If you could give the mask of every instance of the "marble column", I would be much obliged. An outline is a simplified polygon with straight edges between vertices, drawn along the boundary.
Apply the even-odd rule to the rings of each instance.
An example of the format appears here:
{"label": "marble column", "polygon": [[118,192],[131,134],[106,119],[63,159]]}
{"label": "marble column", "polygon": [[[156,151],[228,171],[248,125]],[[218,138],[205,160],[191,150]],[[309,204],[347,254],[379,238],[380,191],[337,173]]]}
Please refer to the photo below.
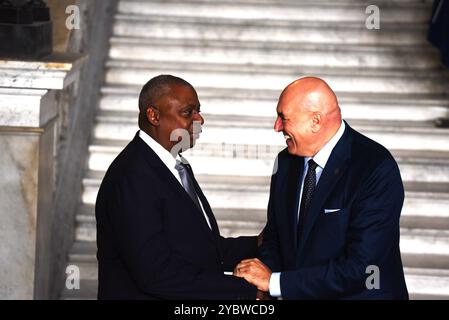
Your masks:
{"label": "marble column", "polygon": [[46,292],[48,286],[50,255],[49,251],[52,226],[51,208],[55,182],[54,169],[56,134],[57,104],[56,93],[72,82],[77,75],[82,59],[78,56],[54,56],[42,61],[12,61],[0,60],[0,299],[30,299],[42,297],[39,292]]}

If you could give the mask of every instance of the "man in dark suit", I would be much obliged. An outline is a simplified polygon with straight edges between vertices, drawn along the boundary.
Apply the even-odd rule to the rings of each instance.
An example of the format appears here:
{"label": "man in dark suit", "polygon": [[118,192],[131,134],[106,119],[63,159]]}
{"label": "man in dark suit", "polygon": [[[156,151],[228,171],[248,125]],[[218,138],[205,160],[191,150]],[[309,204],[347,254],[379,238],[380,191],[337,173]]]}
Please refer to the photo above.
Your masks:
{"label": "man in dark suit", "polygon": [[408,299],[408,294],[405,282],[399,246],[399,220],[404,198],[404,190],[398,166],[387,149],[352,129],[341,117],[341,112],[335,94],[323,80],[307,76],[292,83],[282,93],[278,103],[275,130],[284,134],[288,147],[277,156],[277,169],[272,177],[268,213],[268,219],[260,252],[260,259],[245,259],[235,269],[234,274],[256,285],[258,289],[284,299]]}
{"label": "man in dark suit", "polygon": [[97,236],[99,276],[98,299],[256,299],[256,287],[233,275],[225,275],[223,271],[231,271],[240,260],[249,257],[255,257],[257,250],[257,237],[224,238],[220,236],[217,224],[208,202],[195,179],[191,168],[178,153],[193,146],[200,133],[204,120],[200,114],[200,104],[195,90],[187,81],[170,75],[161,75],[150,80],[142,89],[139,99],[139,132],[111,164],[105,175],[98,194],[96,204]]}

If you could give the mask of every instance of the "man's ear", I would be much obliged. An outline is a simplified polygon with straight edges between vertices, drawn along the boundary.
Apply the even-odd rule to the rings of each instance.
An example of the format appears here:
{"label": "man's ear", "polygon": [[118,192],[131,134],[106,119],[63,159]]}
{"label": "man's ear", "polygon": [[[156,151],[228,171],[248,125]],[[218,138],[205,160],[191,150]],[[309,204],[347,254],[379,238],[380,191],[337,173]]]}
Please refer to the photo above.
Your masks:
{"label": "man's ear", "polygon": [[322,114],[319,112],[314,112],[312,116],[312,132],[314,133],[318,132],[321,128],[322,124]]}
{"label": "man's ear", "polygon": [[146,111],[146,116],[149,123],[154,126],[159,126],[159,114],[158,110],[152,107],[148,107]]}

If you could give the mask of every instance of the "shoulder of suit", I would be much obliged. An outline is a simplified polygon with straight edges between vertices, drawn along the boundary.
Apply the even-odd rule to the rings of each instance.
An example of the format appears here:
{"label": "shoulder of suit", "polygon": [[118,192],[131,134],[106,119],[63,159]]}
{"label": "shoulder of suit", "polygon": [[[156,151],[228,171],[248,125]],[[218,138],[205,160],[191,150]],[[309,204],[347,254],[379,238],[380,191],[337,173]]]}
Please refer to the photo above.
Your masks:
{"label": "shoulder of suit", "polygon": [[114,175],[125,176],[141,175],[143,171],[149,171],[144,169],[150,168],[147,163],[143,154],[143,152],[149,152],[143,149],[145,145],[141,144],[139,146],[139,142],[134,139],[122,150],[112,162],[108,170],[109,173]]}
{"label": "shoulder of suit", "polygon": [[353,129],[352,150],[352,156],[356,158],[361,158],[377,162],[378,161],[383,161],[387,159],[394,159],[390,152],[386,147],[357,131]]}
{"label": "shoulder of suit", "polygon": [[296,157],[292,155],[288,152],[288,148],[285,148],[279,152],[277,156],[277,160],[280,161],[280,160],[289,159],[294,157]]}

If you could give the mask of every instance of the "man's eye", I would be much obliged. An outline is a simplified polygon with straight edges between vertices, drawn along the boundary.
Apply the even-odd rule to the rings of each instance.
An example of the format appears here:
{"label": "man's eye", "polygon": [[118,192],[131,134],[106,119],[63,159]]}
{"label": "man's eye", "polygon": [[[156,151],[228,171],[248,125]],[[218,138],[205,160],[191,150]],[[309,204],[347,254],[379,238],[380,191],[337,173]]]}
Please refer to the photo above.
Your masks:
{"label": "man's eye", "polygon": [[181,113],[185,116],[189,116],[189,117],[193,115],[195,112],[199,114],[202,111],[198,110],[191,109],[187,110],[186,110]]}

